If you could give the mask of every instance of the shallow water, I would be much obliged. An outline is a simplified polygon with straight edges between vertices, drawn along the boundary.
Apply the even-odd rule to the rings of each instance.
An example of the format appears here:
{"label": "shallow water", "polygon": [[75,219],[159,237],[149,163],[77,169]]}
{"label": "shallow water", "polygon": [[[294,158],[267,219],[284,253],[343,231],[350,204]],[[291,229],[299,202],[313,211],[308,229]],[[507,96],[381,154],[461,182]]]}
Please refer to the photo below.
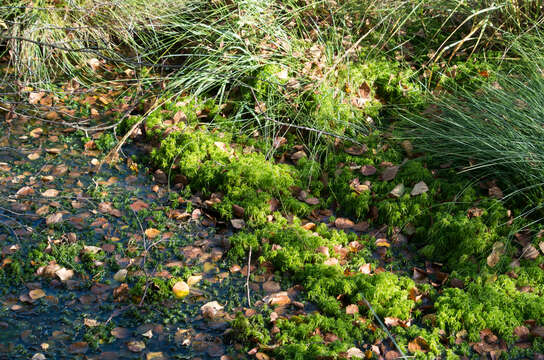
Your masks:
{"label": "shallow water", "polygon": [[[130,168],[124,160],[114,166],[95,167],[92,160],[102,155],[96,150],[86,150],[81,139],[72,132],[49,128],[42,124],[14,120],[0,129],[0,246],[2,253],[0,264],[5,275],[0,290],[0,358],[27,359],[38,353],[57,359],[81,357],[92,359],[137,358],[160,359],[218,358],[222,355],[235,352],[223,335],[228,326],[227,321],[237,308],[245,304],[245,277],[239,272],[231,273],[226,266],[224,256],[229,230],[213,227],[214,219],[200,215],[198,211],[186,214],[183,203],[171,203],[178,196],[168,192],[167,185],[157,186],[145,169]],[[128,269],[128,287],[133,289],[137,275],[148,273],[148,277],[167,278],[174,276],[202,275],[203,279],[193,287],[189,296],[183,299],[156,299],[157,289],[151,285],[148,289],[145,303],[139,307],[140,297],[125,293],[122,284],[112,278],[121,267]],[[47,276],[38,274],[52,257],[60,267],[75,271],[73,277],[63,280],[54,274]],[[144,244],[143,230],[151,227],[160,229],[159,243],[147,253],[142,253]],[[203,304],[214,300],[225,306],[225,311],[212,319],[204,318],[200,309]],[[255,301],[262,298],[261,286],[255,283],[251,295]],[[123,151],[127,154],[138,154],[143,151],[135,145],[128,145]],[[96,247],[97,256],[88,256],[82,245]],[[46,219],[55,214],[63,214],[59,222],[47,224]],[[32,296],[41,298],[32,300],[30,292],[40,288],[44,294]],[[43,195],[47,189],[59,190],[50,198]],[[12,271],[14,261],[23,267],[17,274]],[[130,208],[137,202],[149,209]],[[32,189],[18,193],[25,185]]]}

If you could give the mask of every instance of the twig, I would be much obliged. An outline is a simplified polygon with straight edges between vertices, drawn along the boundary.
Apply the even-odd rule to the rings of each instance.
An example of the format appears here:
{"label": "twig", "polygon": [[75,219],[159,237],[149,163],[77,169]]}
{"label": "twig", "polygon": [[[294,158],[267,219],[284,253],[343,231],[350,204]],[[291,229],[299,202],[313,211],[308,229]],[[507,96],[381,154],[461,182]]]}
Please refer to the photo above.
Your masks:
{"label": "twig", "polygon": [[245,285],[247,290],[247,295],[248,307],[251,307],[250,292],[249,281],[251,269],[251,262],[252,248],[251,245],[249,249],[248,260],[248,265],[247,276]]}

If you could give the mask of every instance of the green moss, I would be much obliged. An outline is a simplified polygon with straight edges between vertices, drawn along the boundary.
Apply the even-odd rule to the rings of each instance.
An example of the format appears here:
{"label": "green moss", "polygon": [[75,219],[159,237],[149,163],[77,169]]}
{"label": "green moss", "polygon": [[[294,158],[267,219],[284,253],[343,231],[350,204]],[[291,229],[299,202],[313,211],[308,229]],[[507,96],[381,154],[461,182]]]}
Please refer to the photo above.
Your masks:
{"label": "green moss", "polygon": [[299,215],[309,214],[311,207],[295,199],[289,190],[294,186],[300,185],[299,175],[296,168],[282,164],[275,164],[260,153],[255,152],[249,153],[240,152],[236,146],[231,144],[231,134],[214,132],[203,129],[194,128],[189,130],[171,132],[152,153],[152,158],[156,165],[162,168],[165,172],[175,174],[180,173],[188,178],[191,190],[201,192],[208,196],[212,193],[221,193],[223,196],[220,202],[216,202],[213,206],[218,210],[223,218],[230,220],[233,216],[233,205],[242,206],[245,216],[253,225],[266,223],[266,216],[272,213],[270,203],[272,199],[279,200],[283,210]]}
{"label": "green moss", "polygon": [[180,281],[180,278],[172,278],[168,279],[155,277],[147,279],[148,283],[147,291],[145,290],[146,286],[146,278],[142,276],[137,278],[135,284],[131,288],[129,292],[132,299],[139,302],[145,291],[145,302],[150,303],[163,303],[169,299],[174,299],[172,288],[176,282]]}
{"label": "green moss", "polygon": [[515,340],[513,331],[515,327],[523,325],[526,320],[535,320],[541,325],[544,318],[544,304],[541,300],[542,294],[521,292],[517,288],[514,280],[505,275],[500,275],[495,282],[485,282],[480,278],[468,285],[466,290],[451,288],[445,289],[435,304],[438,325],[453,335],[462,330],[467,330],[470,341],[479,341],[480,337],[479,332],[484,329],[489,329],[502,338],[510,342]]}
{"label": "green moss", "polygon": [[270,340],[269,330],[265,326],[265,322],[262,315],[256,315],[249,318],[238,312],[231,324],[233,332],[232,333],[237,340],[248,343],[253,343],[268,344]]}

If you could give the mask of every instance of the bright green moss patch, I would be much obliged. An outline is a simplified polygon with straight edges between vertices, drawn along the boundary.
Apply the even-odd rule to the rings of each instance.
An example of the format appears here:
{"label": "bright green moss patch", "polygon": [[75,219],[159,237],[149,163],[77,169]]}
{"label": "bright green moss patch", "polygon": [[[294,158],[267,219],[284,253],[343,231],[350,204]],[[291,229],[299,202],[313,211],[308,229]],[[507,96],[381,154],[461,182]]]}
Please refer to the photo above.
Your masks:
{"label": "bright green moss patch", "polygon": [[478,341],[480,337],[479,332],[484,329],[489,329],[502,338],[510,342],[515,340],[514,331],[515,327],[524,325],[526,320],[535,320],[540,326],[544,317],[544,302],[542,302],[542,292],[520,292],[516,287],[516,282],[512,279],[505,275],[500,275],[496,281],[488,282],[478,279],[468,285],[466,290],[451,288],[445,289],[443,294],[439,296],[435,306],[437,310],[437,322],[440,327],[447,330],[453,337],[458,331],[467,330],[470,341]]}
{"label": "bright green moss patch", "polygon": [[256,152],[246,152],[239,146],[231,143],[231,135],[227,133],[215,132],[202,129],[194,129],[182,131],[173,131],[162,140],[159,147],[152,152],[152,160],[167,173],[172,175],[181,174],[188,179],[191,191],[199,191],[209,196],[213,193],[219,193],[220,202],[215,202],[213,206],[219,211],[222,217],[230,220],[233,216],[233,204],[243,208],[245,217],[253,224],[263,224],[274,209],[273,203],[278,202],[282,209],[298,215],[304,215],[310,212],[310,206],[295,199],[291,193],[291,188],[300,184],[298,170],[291,166],[275,163],[266,159],[263,154]]}

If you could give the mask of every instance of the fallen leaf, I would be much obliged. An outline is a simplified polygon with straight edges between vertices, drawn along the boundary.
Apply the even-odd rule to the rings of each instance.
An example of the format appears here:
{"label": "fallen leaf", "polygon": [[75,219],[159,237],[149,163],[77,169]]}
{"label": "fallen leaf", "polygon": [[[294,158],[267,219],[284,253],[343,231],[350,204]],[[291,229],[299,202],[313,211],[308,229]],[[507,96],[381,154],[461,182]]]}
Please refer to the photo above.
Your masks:
{"label": "fallen leaf", "polygon": [[62,149],[58,148],[46,148],[45,151],[50,154],[57,155],[61,153]]}
{"label": "fallen leaf", "polygon": [[59,193],[59,191],[55,189],[49,189],[45,191],[42,194],[43,197],[47,197],[51,198],[52,197],[56,197]]}
{"label": "fallen leaf", "polygon": [[74,275],[74,274],[73,270],[71,270],[67,269],[63,267],[55,271],[55,275],[63,282],[71,279]]}
{"label": "fallen leaf", "polygon": [[189,294],[190,290],[189,285],[185,282],[183,281],[179,281],[174,284],[172,290],[174,294],[177,298],[183,298],[187,296]]}
{"label": "fallen leaf", "polygon": [[234,215],[241,218],[242,217],[244,216],[245,210],[244,208],[238,205],[234,204],[233,203],[232,207]]}
{"label": "fallen leaf", "polygon": [[242,219],[231,219],[231,225],[236,229],[241,229],[245,227],[245,221]]}
{"label": "fallen leaf", "polygon": [[98,320],[87,318],[85,318],[84,321],[84,325],[86,325],[88,327],[96,327],[101,324],[97,321]]}
{"label": "fallen leaf", "polygon": [[153,239],[159,236],[162,233],[157,229],[153,228],[149,228],[145,230],[145,236],[150,239]]}
{"label": "fallen leaf", "polygon": [[405,191],[405,188],[404,184],[401,183],[397,185],[391,190],[390,195],[394,197],[399,198],[403,196]]}
{"label": "fallen leaf", "polygon": [[128,271],[125,269],[120,269],[115,273],[113,277],[114,279],[115,280],[119,282],[124,282],[126,278]]}
{"label": "fallen leaf", "polygon": [[141,200],[136,200],[135,202],[130,205],[130,207],[133,211],[137,212],[144,209],[146,209],[150,206],[147,203]]}
{"label": "fallen leaf", "polygon": [[544,326],[536,326],[531,329],[531,335],[542,338],[544,338]]}
{"label": "fallen leaf", "polygon": [[89,254],[96,254],[102,250],[102,248],[94,246],[90,246],[84,245],[83,248],[83,252]]}
{"label": "fallen leaf", "polygon": [[498,199],[501,199],[505,196],[504,195],[502,191],[498,186],[494,185],[495,186],[490,187],[488,191],[490,197]]}
{"label": "fallen leaf", "polygon": [[304,157],[306,157],[306,153],[303,151],[301,150],[296,152],[291,155],[291,159],[294,161],[296,161]]}
{"label": "fallen leaf", "polygon": [[100,69],[101,63],[97,58],[92,58],[87,61],[87,62],[89,66],[90,66],[92,70],[96,72],[97,71]]}
{"label": "fallen leaf", "polygon": [[369,263],[367,263],[359,267],[358,271],[364,274],[371,274],[371,264]]}
{"label": "fallen leaf", "polygon": [[362,155],[363,154],[368,151],[368,147],[364,144],[361,145],[355,146],[354,146],[347,148],[344,149],[345,152],[351,155],[358,156]]}
{"label": "fallen leaf", "polygon": [[364,359],[367,358],[363,351],[358,348],[354,347],[347,349],[347,358],[349,359],[353,357]]}
{"label": "fallen leaf", "polygon": [[[29,104],[34,105],[38,104],[39,101],[45,96],[45,92],[41,91],[43,92],[33,92],[29,93]],[[38,129],[42,130],[39,128],[38,128]]]}
{"label": "fallen leaf", "polygon": [[405,140],[401,142],[402,149],[403,148],[409,157],[412,157],[413,155],[413,147],[412,143],[408,140]]}
{"label": "fallen leaf", "polygon": [[358,314],[359,312],[359,310],[358,305],[354,304],[349,304],[351,305],[346,306],[345,310],[346,314],[351,315]]}
{"label": "fallen leaf", "polygon": [[57,224],[61,222],[62,222],[63,215],[61,212],[57,212],[46,217],[46,224],[49,225]]}
{"label": "fallen leaf", "polygon": [[118,339],[123,339],[129,337],[131,333],[128,329],[120,327],[116,327],[111,330],[111,335]]}
{"label": "fallen leaf", "polygon": [[499,263],[500,259],[500,254],[496,253],[497,252],[492,252],[487,258],[487,263],[489,267],[494,267]]}
{"label": "fallen leaf", "polygon": [[201,307],[201,311],[203,316],[209,319],[211,319],[215,318],[220,311],[224,309],[222,308],[225,308],[216,301],[212,301],[207,303]]}
{"label": "fallen leaf", "polygon": [[19,197],[32,195],[36,192],[29,186],[25,186],[21,188],[16,192],[16,196]]}
{"label": "fallen leaf", "polygon": [[412,341],[408,344],[408,350],[413,353],[418,352],[424,352],[424,353],[429,351],[429,346],[427,342],[423,337],[419,336]]}
{"label": "fallen leaf", "polygon": [[355,225],[354,222],[346,218],[337,218],[335,221],[335,227],[339,229],[349,229],[353,227]]}
{"label": "fallen leaf", "polygon": [[194,285],[201,281],[203,277],[201,276],[203,275],[191,275],[193,276],[189,276],[188,280],[187,278],[187,283],[189,287]]}
{"label": "fallen leaf", "polygon": [[377,171],[377,170],[374,166],[368,165],[363,165],[361,168],[361,173],[366,176],[369,176],[374,175]]}
{"label": "fallen leaf", "polygon": [[127,347],[131,352],[135,352],[135,353],[143,351],[146,347],[144,342],[142,341],[130,341],[127,343]]}
{"label": "fallen leaf", "polygon": [[35,152],[30,154],[27,157],[28,159],[32,161],[36,160],[41,157],[40,152]]}
{"label": "fallen leaf", "polygon": [[32,300],[36,300],[46,296],[45,292],[41,289],[34,289],[29,292],[29,296]]}
{"label": "fallen leaf", "polygon": [[68,352],[72,353],[73,354],[83,354],[87,352],[89,347],[87,342],[75,342],[68,347]]}
{"label": "fallen leaf", "polygon": [[330,258],[326,260],[322,263],[325,265],[329,266],[333,266],[338,265],[339,262],[337,258]]}
{"label": "fallen leaf", "polygon": [[263,286],[263,290],[267,293],[275,293],[280,291],[281,289],[281,287],[279,283],[271,280],[264,282],[262,286]]}
{"label": "fallen leaf", "polygon": [[420,181],[414,186],[410,194],[412,195],[410,196],[415,196],[420,195],[427,192],[429,190],[428,187],[425,182],[421,181]]}
{"label": "fallen leaf", "polygon": [[166,358],[163,354],[162,352],[150,352],[146,354],[146,360],[165,360]]}
{"label": "fallen leaf", "polygon": [[381,179],[384,181],[389,181],[393,180],[396,176],[398,172],[399,168],[399,166],[390,166],[385,169],[381,175]]}
{"label": "fallen leaf", "polygon": [[266,296],[263,300],[266,304],[271,305],[286,305],[290,303],[291,303],[291,299],[290,299],[288,294],[286,291],[282,291],[277,293]]}
{"label": "fallen leaf", "polygon": [[538,251],[533,245],[529,244],[523,248],[523,252],[522,253],[524,258],[530,260],[534,260],[539,256],[539,252]]}

